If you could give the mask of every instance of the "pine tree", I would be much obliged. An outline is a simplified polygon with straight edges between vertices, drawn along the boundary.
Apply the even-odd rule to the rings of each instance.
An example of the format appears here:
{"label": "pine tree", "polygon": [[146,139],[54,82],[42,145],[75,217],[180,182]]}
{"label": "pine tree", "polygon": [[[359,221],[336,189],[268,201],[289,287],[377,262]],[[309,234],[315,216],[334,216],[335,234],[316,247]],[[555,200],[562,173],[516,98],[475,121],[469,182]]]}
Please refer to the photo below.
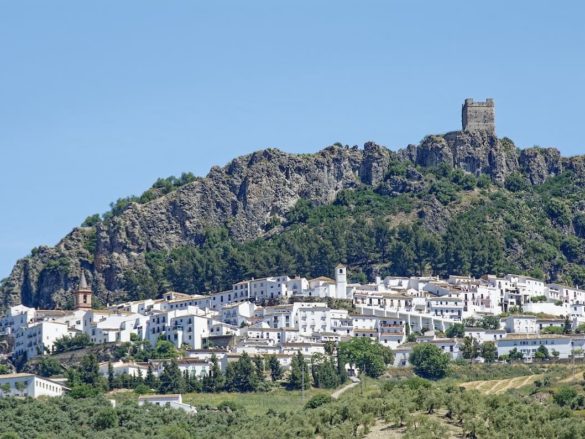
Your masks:
{"label": "pine tree", "polygon": [[234,385],[235,389],[241,392],[248,392],[255,391],[260,383],[256,371],[256,367],[249,355],[245,351],[235,365],[235,370]]}
{"label": "pine tree", "polygon": [[340,385],[346,382],[348,378],[348,376],[347,371],[345,367],[347,363],[347,361],[345,355],[339,350],[341,349],[337,349],[337,373]]}
{"label": "pine tree", "polygon": [[149,363],[145,380],[145,384],[150,388],[153,389],[158,387],[158,383],[156,378],[154,375],[153,368],[151,363]]}
{"label": "pine tree", "polygon": [[270,369],[270,373],[272,381],[277,381],[282,378],[283,372],[283,370],[277,357],[274,354],[269,357],[268,364]]}
{"label": "pine tree", "polygon": [[316,387],[323,388],[336,388],[339,384],[339,377],[336,369],[332,361],[333,360],[325,359],[321,364],[315,365],[314,370],[314,380]]}
{"label": "pine tree", "polygon": [[253,357],[253,363],[254,361],[256,375],[259,381],[263,382],[265,379],[265,364],[264,360],[261,356],[257,355]]}
{"label": "pine tree", "polygon": [[160,377],[160,383],[158,389],[159,392],[163,394],[172,393],[181,393],[184,391],[185,385],[183,377],[179,368],[176,360],[172,359],[171,361],[165,363],[163,370]]}
{"label": "pine tree", "polygon": [[236,373],[235,369],[236,369],[235,363],[228,363],[225,371],[224,380],[224,390],[229,392],[233,392],[237,390],[236,387]]}
{"label": "pine tree", "polygon": [[224,378],[220,369],[217,357],[215,354],[212,354],[211,359],[211,367],[209,372],[203,379],[203,391],[208,392],[217,392],[223,390],[224,384]]}
{"label": "pine tree", "polygon": [[111,362],[108,362],[108,386],[109,390],[115,389],[114,388],[114,371],[113,366]]}
{"label": "pine tree", "polygon": [[88,354],[83,357],[80,366],[80,376],[81,382],[86,384],[95,385],[100,381],[99,370],[99,364],[96,357],[92,354]]}
{"label": "pine tree", "polygon": [[298,390],[301,389],[308,389],[310,386],[311,375],[310,375],[308,366],[301,352],[299,350],[298,353],[293,356],[291,363],[291,371],[289,379],[288,388]]}

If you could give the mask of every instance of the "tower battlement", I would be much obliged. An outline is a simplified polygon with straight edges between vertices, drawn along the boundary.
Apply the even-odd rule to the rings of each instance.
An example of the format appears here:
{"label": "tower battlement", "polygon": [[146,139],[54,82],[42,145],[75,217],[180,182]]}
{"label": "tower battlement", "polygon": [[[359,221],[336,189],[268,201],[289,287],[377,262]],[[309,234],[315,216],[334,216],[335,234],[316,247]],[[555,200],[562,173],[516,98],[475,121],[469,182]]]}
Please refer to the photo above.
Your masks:
{"label": "tower battlement", "polygon": [[470,98],[466,98],[462,108],[462,131],[484,131],[495,134],[495,104],[493,99],[489,98],[485,101],[475,102]]}

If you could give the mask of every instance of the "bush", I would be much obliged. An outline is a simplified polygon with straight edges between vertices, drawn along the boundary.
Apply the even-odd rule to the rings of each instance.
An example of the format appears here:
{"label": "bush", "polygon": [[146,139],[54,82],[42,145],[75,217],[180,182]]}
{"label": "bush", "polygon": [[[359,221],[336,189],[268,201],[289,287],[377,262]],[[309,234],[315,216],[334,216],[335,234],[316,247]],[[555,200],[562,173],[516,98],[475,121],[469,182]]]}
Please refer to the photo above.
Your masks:
{"label": "bush", "polygon": [[436,380],[444,377],[447,372],[450,360],[448,354],[444,353],[441,349],[433,344],[427,343],[421,343],[413,347],[409,360],[413,367],[416,374],[424,378]]}
{"label": "bush", "polygon": [[506,178],[504,186],[508,190],[512,192],[516,192],[525,191],[530,188],[530,184],[522,174],[518,173],[512,173]]}
{"label": "bush", "polygon": [[118,416],[116,412],[113,408],[105,408],[100,411],[95,415],[92,423],[94,428],[98,431],[116,427],[118,424]]}
{"label": "bush", "polygon": [[553,400],[562,407],[566,406],[570,406],[573,400],[577,396],[577,392],[573,387],[563,386],[556,391],[553,396]]}
{"label": "bush", "polygon": [[328,403],[332,402],[332,398],[330,395],[324,394],[317,394],[312,397],[305,405],[305,409],[314,409]]}
{"label": "bush", "polygon": [[94,386],[86,384],[81,384],[74,386],[67,395],[75,399],[85,398],[89,398],[94,397],[100,394],[100,389]]}
{"label": "bush", "polygon": [[229,411],[233,412],[238,411],[242,412],[243,410],[245,413],[245,408],[240,404],[235,401],[231,400],[225,400],[220,403],[217,407],[218,410],[223,411]]}
{"label": "bush", "polygon": [[420,377],[413,377],[403,381],[400,385],[401,387],[405,387],[410,389],[415,390],[422,388],[426,389],[431,387],[433,385],[429,381]]}

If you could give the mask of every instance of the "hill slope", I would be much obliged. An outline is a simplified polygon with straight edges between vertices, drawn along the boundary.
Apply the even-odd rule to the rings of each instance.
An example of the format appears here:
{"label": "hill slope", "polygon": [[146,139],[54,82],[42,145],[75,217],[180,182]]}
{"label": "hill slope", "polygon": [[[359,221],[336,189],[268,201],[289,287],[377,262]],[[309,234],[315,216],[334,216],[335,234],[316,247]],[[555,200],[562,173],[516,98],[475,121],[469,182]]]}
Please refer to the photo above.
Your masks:
{"label": "hill slope", "polygon": [[0,284],[1,306],[19,303],[43,307],[68,306],[71,290],[77,285],[80,266],[87,271],[99,300],[107,303],[119,298],[153,297],[168,288],[194,293],[225,288],[242,277],[282,273],[309,275],[328,274],[339,260],[349,264],[358,278],[380,274],[458,273],[527,272],[550,279],[581,283],[585,280],[585,201],[585,167],[583,157],[562,158],[557,150],[536,148],[517,150],[510,140],[481,133],[454,132],[427,138],[396,153],[370,142],[362,149],[334,145],[315,154],[296,155],[270,149],[237,158],[222,168],[214,167],[205,178],[160,180],[140,197],[119,200],[103,219],[91,218],[62,239],[56,247],[36,247],[29,256],[17,262],[10,276]]}

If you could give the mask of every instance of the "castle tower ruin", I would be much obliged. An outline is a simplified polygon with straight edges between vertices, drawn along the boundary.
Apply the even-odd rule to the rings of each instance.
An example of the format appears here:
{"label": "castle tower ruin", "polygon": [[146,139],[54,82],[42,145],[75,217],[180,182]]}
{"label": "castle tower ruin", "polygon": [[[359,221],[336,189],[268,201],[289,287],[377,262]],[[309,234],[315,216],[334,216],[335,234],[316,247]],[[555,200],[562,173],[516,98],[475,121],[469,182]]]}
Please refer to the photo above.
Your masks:
{"label": "castle tower ruin", "polygon": [[475,102],[470,98],[464,100],[465,101],[462,107],[462,130],[467,132],[484,131],[495,135],[495,105],[493,99],[489,98],[484,102]]}

